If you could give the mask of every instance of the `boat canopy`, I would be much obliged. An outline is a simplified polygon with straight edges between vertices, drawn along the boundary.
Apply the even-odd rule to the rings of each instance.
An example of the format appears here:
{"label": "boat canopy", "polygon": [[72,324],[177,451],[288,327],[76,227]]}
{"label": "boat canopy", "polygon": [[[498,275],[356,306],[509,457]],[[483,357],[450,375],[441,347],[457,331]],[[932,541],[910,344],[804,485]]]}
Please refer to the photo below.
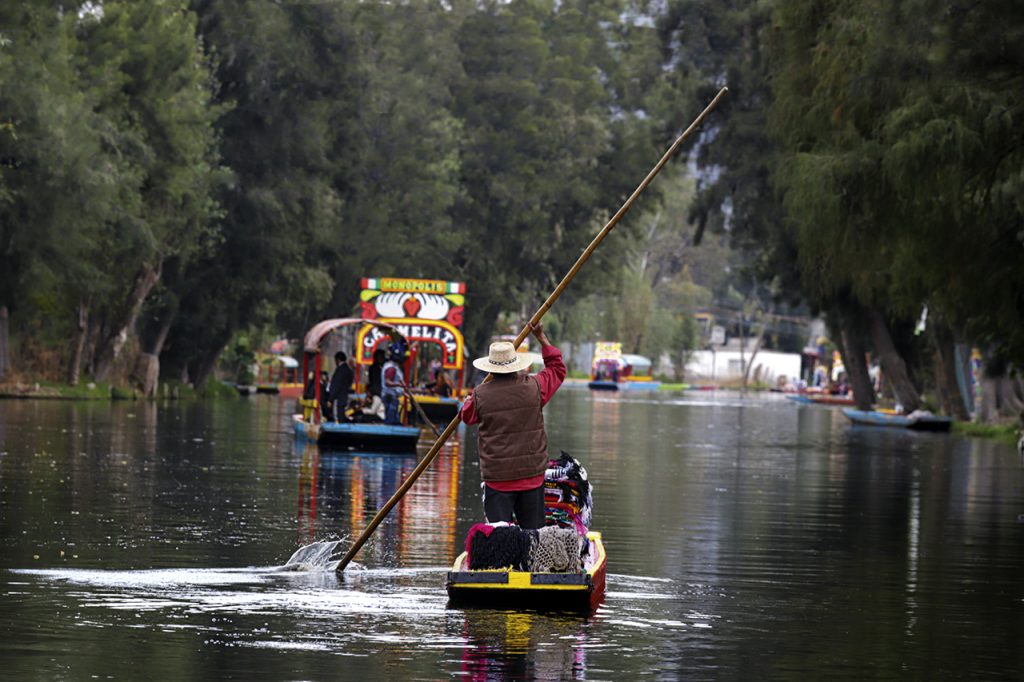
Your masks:
{"label": "boat canopy", "polygon": [[296,369],[299,365],[298,361],[289,356],[279,356],[275,355],[265,356],[258,355],[257,356],[259,364],[268,366],[278,364],[287,369]]}
{"label": "boat canopy", "polygon": [[647,369],[651,367],[652,363],[650,359],[644,356],[632,354],[623,354],[621,357],[622,361],[627,365],[631,366],[635,369]]}
{"label": "boat canopy", "polygon": [[366,325],[379,327],[388,332],[395,333],[394,325],[358,318],[336,318],[322,321],[313,326],[307,333],[304,339],[304,350],[308,353],[318,353],[323,339],[329,334],[339,328],[354,325]]}

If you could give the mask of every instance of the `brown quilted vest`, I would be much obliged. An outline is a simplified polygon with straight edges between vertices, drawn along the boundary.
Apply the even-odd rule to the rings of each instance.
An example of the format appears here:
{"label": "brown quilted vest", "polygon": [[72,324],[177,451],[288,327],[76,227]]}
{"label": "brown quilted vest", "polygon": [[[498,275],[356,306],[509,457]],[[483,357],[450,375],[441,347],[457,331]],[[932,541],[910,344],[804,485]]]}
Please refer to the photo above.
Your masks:
{"label": "brown quilted vest", "polygon": [[503,481],[520,479],[543,474],[548,463],[547,442],[543,419],[540,386],[535,377],[517,375],[513,378],[497,378],[477,387],[474,392],[475,409],[479,418],[478,443],[482,481]]}

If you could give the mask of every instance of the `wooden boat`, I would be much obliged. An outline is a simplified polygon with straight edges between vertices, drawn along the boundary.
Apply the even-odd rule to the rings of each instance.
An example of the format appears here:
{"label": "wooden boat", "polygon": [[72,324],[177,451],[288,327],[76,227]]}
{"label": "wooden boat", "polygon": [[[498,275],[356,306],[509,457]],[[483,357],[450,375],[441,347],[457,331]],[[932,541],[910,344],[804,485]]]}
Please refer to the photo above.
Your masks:
{"label": "wooden boat", "polygon": [[293,415],[293,429],[297,435],[309,441],[338,447],[357,448],[394,452],[414,452],[420,433],[419,427],[410,424],[408,418],[408,404],[403,411],[401,424],[387,424],[379,422],[336,422],[324,420],[321,411],[321,382],[315,379],[321,375],[322,363],[322,345],[337,331],[360,327],[360,334],[364,334],[367,327],[377,329],[380,336],[377,343],[386,338],[401,338],[401,333],[387,324],[355,318],[339,318],[321,321],[307,332],[304,341],[303,369],[302,376],[309,377],[309,385],[303,398],[299,400],[303,413]]}
{"label": "wooden boat", "polygon": [[914,430],[946,432],[950,430],[953,420],[949,417],[926,414],[912,413],[908,415],[899,414],[889,410],[864,411],[847,408],[842,411],[854,424],[908,428]]}
{"label": "wooden boat", "polygon": [[596,342],[590,381],[587,386],[593,390],[657,390],[662,382],[652,379],[652,362],[644,356],[622,353],[621,342]]}
{"label": "wooden boat", "polygon": [[661,385],[660,381],[655,380],[649,376],[626,376],[621,384],[621,388],[628,390],[658,390]]}
{"label": "wooden boat", "polygon": [[617,391],[619,390],[619,386],[618,382],[607,380],[593,380],[588,383],[588,388],[594,390]]}
{"label": "wooden boat", "polygon": [[590,531],[586,535],[590,545],[586,570],[579,573],[533,573],[526,571],[493,569],[483,570],[464,570],[466,555],[465,551],[456,558],[451,571],[447,573],[446,584],[450,606],[523,608],[550,611],[593,612],[604,598],[606,586],[606,556],[600,532]]}
{"label": "wooden boat", "polygon": [[301,396],[303,388],[299,375],[299,363],[291,357],[280,355],[257,354],[257,360],[258,370],[256,388],[257,393],[275,394],[284,397],[296,398]]}
{"label": "wooden boat", "polygon": [[855,404],[853,397],[844,395],[822,394],[812,394],[808,396],[813,404],[836,406],[850,406]]}
{"label": "wooden boat", "polygon": [[295,414],[292,418],[295,432],[307,440],[321,444],[377,451],[396,452],[414,452],[420,435],[419,426],[403,425],[392,425],[381,423],[332,422],[321,421],[314,423],[304,420],[302,415]]}
{"label": "wooden boat", "polygon": [[[447,424],[457,415],[463,403],[459,398],[419,394],[414,394],[413,398],[430,420],[437,425]],[[412,416],[418,423],[419,417],[418,412]]]}
{"label": "wooden boat", "polygon": [[[465,380],[465,344],[462,332],[466,287],[463,282],[401,278],[363,278],[361,282],[360,313],[362,319],[394,328],[408,342],[409,354],[403,369],[414,399],[434,424],[446,424],[454,418],[461,407]],[[355,353],[357,391],[365,389],[364,369],[372,364],[374,352],[386,337],[380,328],[367,325],[356,336]],[[426,387],[437,371],[443,371],[452,380],[451,397],[446,397],[433,393]],[[418,409],[411,409],[409,418],[414,422],[419,421]]]}
{"label": "wooden boat", "polygon": [[795,394],[788,394],[785,396],[788,400],[802,404],[811,404],[833,406],[849,406],[855,404],[854,398],[848,396],[823,393],[799,393]]}

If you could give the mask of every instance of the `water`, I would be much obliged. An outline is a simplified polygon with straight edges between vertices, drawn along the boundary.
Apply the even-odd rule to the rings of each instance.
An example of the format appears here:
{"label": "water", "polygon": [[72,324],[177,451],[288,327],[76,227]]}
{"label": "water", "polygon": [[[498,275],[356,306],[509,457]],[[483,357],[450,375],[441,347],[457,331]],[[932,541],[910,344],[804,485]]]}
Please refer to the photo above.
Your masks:
{"label": "water", "polygon": [[295,444],[289,429],[290,403],[267,396],[225,404],[0,402],[0,668],[5,679],[644,679],[1022,679],[1024,660],[1024,468],[1012,445],[991,441],[848,425],[838,410],[768,398],[698,393],[598,395],[566,386],[548,408],[547,420],[552,450],[565,449],[585,462],[595,486],[595,527],[604,533],[610,569],[606,602],[593,617],[447,608],[442,580],[469,527],[481,518],[475,443],[465,439],[446,448],[342,576],[315,568],[329,557],[312,555],[303,570],[283,570],[295,550],[316,541],[339,541],[343,551],[415,466],[416,457],[323,451]]}

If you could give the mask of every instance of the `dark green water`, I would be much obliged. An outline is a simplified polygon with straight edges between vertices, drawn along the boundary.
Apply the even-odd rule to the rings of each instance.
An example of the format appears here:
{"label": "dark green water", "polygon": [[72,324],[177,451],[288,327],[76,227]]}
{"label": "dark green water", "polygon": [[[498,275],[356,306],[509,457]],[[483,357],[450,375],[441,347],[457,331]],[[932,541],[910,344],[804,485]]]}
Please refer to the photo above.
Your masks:
{"label": "dark green water", "polygon": [[547,417],[551,446],[581,458],[595,483],[595,528],[603,532],[609,556],[609,588],[604,606],[592,617],[447,609],[442,580],[470,525],[481,519],[474,439],[446,449],[357,557],[367,569],[344,574],[276,572],[299,545],[358,533],[414,466],[417,458],[328,452],[296,445],[289,429],[290,403],[267,397],[222,404],[108,404],[4,401],[0,405],[0,668],[4,679],[275,679],[731,679],[1024,679],[1024,468],[1015,450],[1006,443],[848,425],[838,410],[771,399],[702,394],[596,395],[566,386],[551,403]]}

